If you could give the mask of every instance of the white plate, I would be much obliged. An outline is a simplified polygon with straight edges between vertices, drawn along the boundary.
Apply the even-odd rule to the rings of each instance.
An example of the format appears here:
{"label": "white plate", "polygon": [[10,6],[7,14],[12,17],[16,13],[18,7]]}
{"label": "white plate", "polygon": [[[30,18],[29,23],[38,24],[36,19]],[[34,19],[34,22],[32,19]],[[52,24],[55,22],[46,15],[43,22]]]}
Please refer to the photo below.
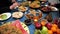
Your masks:
{"label": "white plate", "polygon": [[[29,34],[30,34],[30,33],[29,29],[27,25],[24,24],[26,23],[20,22],[21,26],[17,25],[20,23],[13,21],[11,22],[5,22],[7,23],[0,25],[3,26],[9,24],[11,24],[15,26],[14,24],[16,24],[16,28],[18,26],[19,27],[23,27],[25,31]],[[24,31],[24,33],[25,33],[25,32]]]}
{"label": "white plate", "polygon": [[23,13],[21,12],[14,12],[12,15],[12,17],[16,18],[20,18],[23,17]]}
{"label": "white plate", "polygon": [[22,26],[24,29],[24,30],[28,32],[28,34],[30,34],[30,32],[28,26],[21,22]]}
{"label": "white plate", "polygon": [[58,11],[58,8],[54,7],[50,7],[52,8],[55,9],[51,11]]}
{"label": "white plate", "polygon": [[11,13],[4,13],[0,15],[4,15],[3,14],[7,15],[6,19],[0,19],[1,20],[6,20],[10,18],[11,17]]}

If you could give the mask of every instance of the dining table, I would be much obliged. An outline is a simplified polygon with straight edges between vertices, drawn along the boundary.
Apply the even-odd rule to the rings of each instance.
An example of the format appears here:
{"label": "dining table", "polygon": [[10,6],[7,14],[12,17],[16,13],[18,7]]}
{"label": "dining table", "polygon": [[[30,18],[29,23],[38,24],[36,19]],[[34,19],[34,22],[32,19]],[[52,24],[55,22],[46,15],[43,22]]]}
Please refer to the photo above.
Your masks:
{"label": "dining table", "polygon": [[[35,25],[33,24],[32,24],[28,26],[30,33],[30,34],[34,34],[35,29]],[[52,18],[54,19],[59,17],[59,11],[52,11],[54,12],[50,12],[51,15],[52,13]],[[9,19],[2,21],[0,21],[0,25],[4,25],[1,23],[5,22],[3,23],[14,21],[18,19],[16,19],[11,16]],[[25,15],[23,17],[19,19],[20,21],[24,23],[25,20],[27,19]],[[43,14],[42,18],[43,20],[45,16],[49,14],[49,13],[46,13],[42,12]],[[10,12],[8,13],[12,13],[11,14],[15,12],[16,11],[18,10],[15,9]],[[24,13],[24,14],[28,13],[28,12],[30,8],[28,6],[28,10],[25,12]]]}

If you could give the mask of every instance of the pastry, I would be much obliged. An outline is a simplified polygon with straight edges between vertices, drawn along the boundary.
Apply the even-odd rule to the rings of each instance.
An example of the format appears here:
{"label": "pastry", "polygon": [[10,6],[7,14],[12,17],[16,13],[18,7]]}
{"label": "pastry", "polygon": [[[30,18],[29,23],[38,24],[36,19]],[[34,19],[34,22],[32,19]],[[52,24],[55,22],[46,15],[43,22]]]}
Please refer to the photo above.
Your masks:
{"label": "pastry", "polygon": [[24,6],[30,6],[28,5],[32,2],[30,1],[24,1],[26,2],[22,2],[21,5]]}
{"label": "pastry", "polygon": [[39,8],[40,6],[40,2],[38,1],[33,1],[29,6],[32,8]]}
{"label": "pastry", "polygon": [[30,10],[30,14],[34,14],[32,15],[36,16],[36,11],[32,9]]}
{"label": "pastry", "polygon": [[26,12],[24,11],[28,10],[28,8],[24,6],[19,6],[19,10],[22,12]]}

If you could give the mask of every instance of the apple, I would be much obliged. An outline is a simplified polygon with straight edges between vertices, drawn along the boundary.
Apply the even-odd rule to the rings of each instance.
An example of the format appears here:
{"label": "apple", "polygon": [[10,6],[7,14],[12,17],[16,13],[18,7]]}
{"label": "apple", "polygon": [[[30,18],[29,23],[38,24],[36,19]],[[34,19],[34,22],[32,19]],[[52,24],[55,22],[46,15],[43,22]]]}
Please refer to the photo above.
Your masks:
{"label": "apple", "polygon": [[58,24],[57,25],[60,30],[60,19],[56,18],[54,20],[54,24]]}
{"label": "apple", "polygon": [[38,30],[39,29],[43,26],[41,24],[37,22],[36,24],[35,22],[35,26]]}
{"label": "apple", "polygon": [[52,24],[51,23],[47,23],[45,26],[50,30],[52,26]]}
{"label": "apple", "polygon": [[58,24],[58,19],[56,17],[54,20],[54,24]]}
{"label": "apple", "polygon": [[48,34],[48,28],[44,26],[43,25],[41,32],[41,34]]}
{"label": "apple", "polygon": [[35,30],[34,34],[40,34],[42,32],[38,29],[35,29]]}

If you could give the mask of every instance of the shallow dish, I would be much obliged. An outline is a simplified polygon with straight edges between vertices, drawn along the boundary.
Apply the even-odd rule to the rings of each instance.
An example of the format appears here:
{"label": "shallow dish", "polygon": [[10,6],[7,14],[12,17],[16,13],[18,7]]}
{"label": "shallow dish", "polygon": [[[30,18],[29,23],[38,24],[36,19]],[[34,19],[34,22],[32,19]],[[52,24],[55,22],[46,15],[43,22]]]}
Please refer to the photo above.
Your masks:
{"label": "shallow dish", "polygon": [[[30,34],[30,32],[28,26],[24,24],[25,23],[18,21],[20,20],[15,20],[17,21],[7,22],[6,23],[1,25],[0,27],[2,26],[10,27],[10,29],[12,25],[12,29],[14,27],[13,26],[19,29],[20,31],[16,31],[19,32],[21,31],[22,33],[22,34],[26,34],[26,33]],[[5,27],[2,27],[2,29],[3,28]],[[11,30],[13,31],[15,30]],[[7,26],[7,25],[8,25],[9,26]]]}
{"label": "shallow dish", "polygon": [[[11,17],[11,13],[4,13],[0,15],[0,18],[0,20],[6,20],[10,18]],[[1,15],[5,15],[3,16],[1,16]]]}
{"label": "shallow dish", "polygon": [[59,10],[55,7],[51,7],[52,11],[57,11]]}

